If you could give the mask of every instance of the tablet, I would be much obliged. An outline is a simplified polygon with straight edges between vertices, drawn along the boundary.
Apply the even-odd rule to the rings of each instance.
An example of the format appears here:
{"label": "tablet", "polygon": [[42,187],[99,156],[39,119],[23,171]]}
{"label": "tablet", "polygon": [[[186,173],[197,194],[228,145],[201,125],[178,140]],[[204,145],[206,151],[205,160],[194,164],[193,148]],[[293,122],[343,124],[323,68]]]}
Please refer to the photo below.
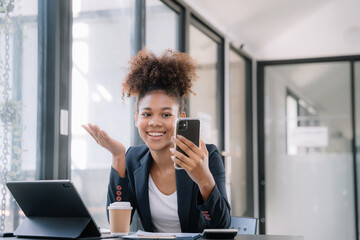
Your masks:
{"label": "tablet", "polygon": [[24,237],[44,237],[67,238],[90,237],[97,237],[101,236],[99,229],[90,214],[73,184],[70,180],[41,180],[37,181],[12,181],[7,183],[7,186],[17,203],[24,213],[26,217],[19,227],[15,230],[14,235]]}

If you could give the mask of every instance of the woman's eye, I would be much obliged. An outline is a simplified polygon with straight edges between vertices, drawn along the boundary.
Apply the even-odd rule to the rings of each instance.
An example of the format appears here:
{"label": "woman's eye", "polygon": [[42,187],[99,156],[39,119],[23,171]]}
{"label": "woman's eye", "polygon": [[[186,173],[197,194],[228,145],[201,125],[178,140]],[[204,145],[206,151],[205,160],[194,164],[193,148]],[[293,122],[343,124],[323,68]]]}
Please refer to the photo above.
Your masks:
{"label": "woman's eye", "polygon": [[141,115],[144,117],[148,117],[152,114],[148,113],[142,113]]}
{"label": "woman's eye", "polygon": [[169,113],[165,113],[164,112],[163,117],[170,117],[172,115]]}

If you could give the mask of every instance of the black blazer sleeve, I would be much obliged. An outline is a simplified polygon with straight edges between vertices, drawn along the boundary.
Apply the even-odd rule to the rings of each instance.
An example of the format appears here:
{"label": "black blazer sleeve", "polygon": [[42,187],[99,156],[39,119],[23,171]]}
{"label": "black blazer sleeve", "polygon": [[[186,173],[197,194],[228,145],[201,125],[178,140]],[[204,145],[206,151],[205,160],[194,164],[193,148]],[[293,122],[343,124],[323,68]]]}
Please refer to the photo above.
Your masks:
{"label": "black blazer sleeve", "polygon": [[[106,208],[107,212],[108,220],[109,218],[108,207],[111,203],[119,201],[125,201],[130,202],[133,209],[132,213],[134,213],[135,209],[135,205],[134,203],[132,191],[130,187],[129,188],[129,183],[127,169],[126,172],[126,176],[123,178],[120,177],[114,168],[111,167],[109,181],[108,187],[107,202]],[[127,154],[130,149],[126,152],[126,156]]]}
{"label": "black blazer sleeve", "polygon": [[209,167],[215,181],[215,186],[212,192],[206,201],[204,202],[200,193],[198,191],[197,200],[197,205],[201,212],[209,214],[211,220],[207,220],[208,224],[207,228],[228,228],[231,222],[230,207],[227,198],[225,184],[226,182],[224,165],[220,154],[215,145],[206,145],[209,153]]}

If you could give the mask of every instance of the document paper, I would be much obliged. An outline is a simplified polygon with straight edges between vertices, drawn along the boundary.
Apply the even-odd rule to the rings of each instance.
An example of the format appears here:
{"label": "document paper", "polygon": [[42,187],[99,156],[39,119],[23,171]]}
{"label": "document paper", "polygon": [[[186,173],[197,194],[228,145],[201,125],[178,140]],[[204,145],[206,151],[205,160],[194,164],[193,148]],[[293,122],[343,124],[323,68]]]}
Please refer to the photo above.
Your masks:
{"label": "document paper", "polygon": [[122,237],[122,238],[129,239],[195,239],[201,237],[201,234],[199,233],[166,233],[148,232],[147,232],[139,230],[135,233],[123,236]]}

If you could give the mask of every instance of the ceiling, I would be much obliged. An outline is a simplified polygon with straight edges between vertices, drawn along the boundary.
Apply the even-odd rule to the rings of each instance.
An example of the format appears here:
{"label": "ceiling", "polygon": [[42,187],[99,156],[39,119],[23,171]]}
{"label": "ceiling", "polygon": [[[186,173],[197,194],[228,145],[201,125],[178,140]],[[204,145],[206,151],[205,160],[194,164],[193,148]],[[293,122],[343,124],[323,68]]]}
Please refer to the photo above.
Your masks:
{"label": "ceiling", "polygon": [[255,59],[260,60],[288,59],[332,56],[355,55],[360,54],[360,0],[304,0],[300,1],[290,0],[213,0],[188,0],[184,1],[193,8],[214,26],[227,36],[238,48],[241,44],[245,44],[243,50]]}

